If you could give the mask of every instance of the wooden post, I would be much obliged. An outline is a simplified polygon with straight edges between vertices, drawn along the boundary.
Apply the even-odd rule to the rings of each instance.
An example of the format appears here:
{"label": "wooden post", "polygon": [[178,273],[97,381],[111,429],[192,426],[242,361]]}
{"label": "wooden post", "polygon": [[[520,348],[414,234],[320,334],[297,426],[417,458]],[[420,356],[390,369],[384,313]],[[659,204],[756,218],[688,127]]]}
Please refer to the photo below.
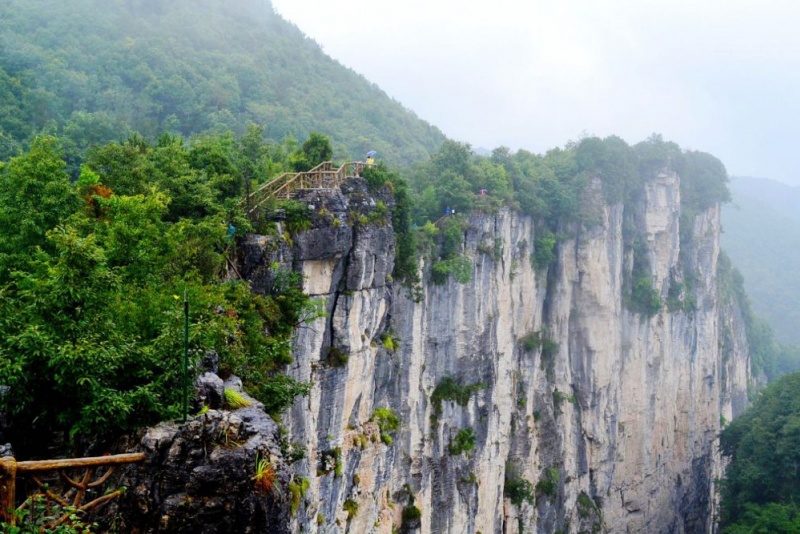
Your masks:
{"label": "wooden post", "polygon": [[15,521],[14,513],[15,505],[16,474],[17,464],[13,457],[4,457],[0,459],[0,517],[3,521],[13,525]]}

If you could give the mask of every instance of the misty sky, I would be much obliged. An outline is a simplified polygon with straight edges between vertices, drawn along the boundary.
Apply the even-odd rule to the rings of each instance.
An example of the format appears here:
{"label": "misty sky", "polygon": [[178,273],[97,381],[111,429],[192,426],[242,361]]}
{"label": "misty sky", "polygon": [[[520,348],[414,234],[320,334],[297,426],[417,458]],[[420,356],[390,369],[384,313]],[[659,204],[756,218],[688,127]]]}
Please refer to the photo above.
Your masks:
{"label": "misty sky", "polygon": [[601,136],[617,134],[633,144],[656,132],[686,148],[708,151],[721,158],[731,174],[768,177],[800,185],[800,2],[785,0],[660,0],[497,0],[482,2],[467,0],[273,0],[275,9],[321,45],[328,54],[381,86],[387,93],[455,139],[488,149],[503,145],[540,152],[580,137],[583,132]]}

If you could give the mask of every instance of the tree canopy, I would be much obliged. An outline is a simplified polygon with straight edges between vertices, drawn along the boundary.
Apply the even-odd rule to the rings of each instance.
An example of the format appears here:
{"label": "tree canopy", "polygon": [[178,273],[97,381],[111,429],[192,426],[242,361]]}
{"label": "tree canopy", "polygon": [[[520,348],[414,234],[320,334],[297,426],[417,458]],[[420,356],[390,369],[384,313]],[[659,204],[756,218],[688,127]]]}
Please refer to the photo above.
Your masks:
{"label": "tree canopy", "polygon": [[8,414],[18,449],[31,456],[52,441],[53,433],[63,432],[69,443],[97,446],[103,439],[177,415],[181,402],[182,302],[185,297],[191,305],[190,345],[192,366],[211,350],[218,354],[223,374],[235,372],[244,379],[246,390],[266,404],[268,411],[276,413],[308,389],[280,372],[291,359],[290,342],[294,327],[316,313],[309,298],[301,292],[301,274],[279,270],[267,295],[253,294],[246,282],[226,277],[234,243],[227,233],[231,222],[240,234],[250,228],[240,209],[245,178],[289,165],[290,151],[267,144],[256,127],[240,140],[230,135],[200,136],[186,143],[180,137],[162,136],[154,146],[138,136],[90,150],[77,181],[68,179],[59,142],[51,137],[34,138],[30,149],[0,166],[0,326],[0,375],[7,389],[0,399],[0,405]]}
{"label": "tree canopy", "polygon": [[266,136],[275,141],[291,136],[304,139],[314,130],[338,140],[334,150],[340,158],[362,158],[366,151],[376,149],[384,160],[398,166],[425,158],[445,140],[441,132],[418,118],[370,82],[326,56],[319,46],[274,12],[270,4],[257,0],[218,1],[206,0],[178,0],[173,2],[77,0],[67,3],[50,0],[8,0],[0,3],[0,160],[21,153],[39,133],[57,134],[67,150],[68,171],[75,177],[84,151],[92,146],[125,139],[136,131],[152,142],[164,132],[187,137],[203,132],[244,134],[249,123],[267,125]]}
{"label": "tree canopy", "polygon": [[[488,159],[473,153],[469,145],[448,140],[427,160],[416,165],[411,172],[413,219],[420,226],[450,213],[467,213],[475,210],[492,212],[505,205],[534,217],[537,222],[531,261],[539,269],[546,269],[554,259],[558,237],[569,233],[578,225],[591,226],[599,222],[598,199],[587,185],[599,184],[600,192],[607,203],[622,205],[625,219],[625,250],[633,255],[633,271],[624,284],[628,309],[650,316],[657,313],[669,288],[653,288],[650,267],[635,231],[637,202],[647,182],[663,172],[675,172],[680,176],[682,251],[689,250],[694,220],[699,213],[715,204],[729,200],[727,172],[719,160],[708,154],[682,150],[674,143],[666,142],[657,134],[632,147],[619,137],[588,137],[540,155],[521,150],[515,153],[504,147],[496,148]],[[444,245],[448,242],[445,236],[456,231],[451,223],[441,222],[442,231],[437,239]],[[441,260],[453,262],[457,259],[446,246],[439,249]],[[693,298],[680,288],[681,303],[691,303]],[[456,265],[444,263],[439,268],[451,273]],[[459,259],[458,270],[465,271]],[[692,266],[682,265],[687,271]]]}
{"label": "tree canopy", "polygon": [[721,524],[725,533],[765,532],[776,533],[800,532],[800,447],[800,372],[781,377],[766,387],[746,413],[726,427],[720,438],[721,451],[730,461],[722,487]]}

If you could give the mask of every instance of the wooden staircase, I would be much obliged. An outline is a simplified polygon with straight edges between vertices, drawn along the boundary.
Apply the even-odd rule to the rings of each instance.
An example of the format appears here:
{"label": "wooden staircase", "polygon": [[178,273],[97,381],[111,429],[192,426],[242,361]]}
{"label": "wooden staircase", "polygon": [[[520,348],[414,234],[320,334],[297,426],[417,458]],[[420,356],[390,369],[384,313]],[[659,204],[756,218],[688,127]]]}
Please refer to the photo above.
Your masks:
{"label": "wooden staircase", "polygon": [[286,172],[267,182],[246,197],[243,201],[247,215],[252,214],[267,201],[273,198],[281,200],[291,198],[293,193],[299,189],[338,189],[348,178],[361,175],[364,168],[373,165],[360,162],[348,162],[341,165],[338,169],[334,169],[332,162],[326,161],[307,171],[295,173]]}

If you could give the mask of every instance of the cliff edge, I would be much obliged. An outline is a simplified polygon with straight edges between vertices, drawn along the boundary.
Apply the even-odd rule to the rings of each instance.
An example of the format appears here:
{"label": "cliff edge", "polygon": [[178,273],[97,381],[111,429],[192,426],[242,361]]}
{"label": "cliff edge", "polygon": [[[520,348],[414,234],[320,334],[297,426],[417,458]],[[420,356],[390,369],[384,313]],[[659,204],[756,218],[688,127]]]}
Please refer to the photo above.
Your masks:
{"label": "cliff edge", "polygon": [[[594,211],[591,222],[563,227],[554,262],[540,270],[531,261],[537,230],[533,220],[508,209],[468,216],[462,248],[471,265],[471,281],[434,284],[427,275],[414,291],[391,281],[395,250],[390,218],[373,216],[379,203],[392,209],[388,187],[373,194],[362,180],[354,179],[341,191],[309,191],[297,198],[315,213],[312,227],[293,236],[248,236],[240,246],[241,271],[257,291],[265,287],[275,263],[304,272],[306,290],[328,313],[299,329],[289,372],[296,379],[314,383],[310,396],[297,400],[283,420],[290,440],[306,447],[306,456],[290,466],[296,476],[310,481],[290,520],[293,532],[448,532],[459,533],[586,532],[710,532],[713,528],[720,463],[716,440],[722,423],[735,417],[746,403],[749,362],[745,340],[736,335],[721,344],[720,328],[731,321],[718,305],[716,276],[720,226],[718,205],[702,211],[691,219],[681,218],[680,176],[664,170],[650,178],[635,205],[606,204],[597,182],[586,188]],[[644,312],[635,305],[637,283],[650,288],[657,305]],[[419,263],[422,274],[430,270],[426,259]]]}

